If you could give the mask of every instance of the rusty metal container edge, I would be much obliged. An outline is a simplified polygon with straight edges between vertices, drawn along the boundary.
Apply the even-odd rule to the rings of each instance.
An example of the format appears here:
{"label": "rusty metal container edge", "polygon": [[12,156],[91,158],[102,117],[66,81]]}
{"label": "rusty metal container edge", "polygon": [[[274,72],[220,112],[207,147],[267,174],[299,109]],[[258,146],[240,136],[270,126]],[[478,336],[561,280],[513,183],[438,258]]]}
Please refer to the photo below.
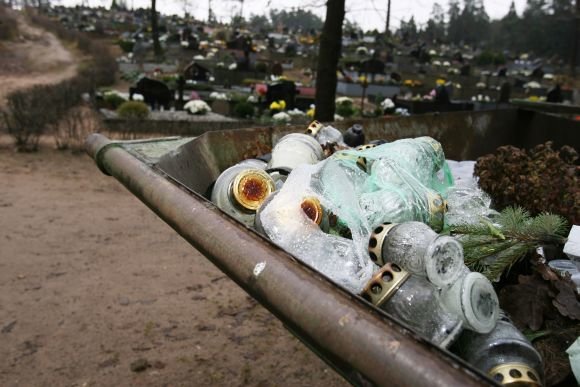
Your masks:
{"label": "rusty metal container edge", "polygon": [[368,307],[365,302],[338,288],[325,278],[298,262],[291,256],[220,212],[210,203],[178,186],[99,134],[87,138],[87,151],[103,172],[116,178],[191,244],[199,250],[221,270],[282,321],[304,335],[312,345],[334,356],[358,371],[374,384],[395,386],[428,384],[434,386],[462,386],[493,385],[492,381],[471,368],[454,356],[431,345],[389,318]]}

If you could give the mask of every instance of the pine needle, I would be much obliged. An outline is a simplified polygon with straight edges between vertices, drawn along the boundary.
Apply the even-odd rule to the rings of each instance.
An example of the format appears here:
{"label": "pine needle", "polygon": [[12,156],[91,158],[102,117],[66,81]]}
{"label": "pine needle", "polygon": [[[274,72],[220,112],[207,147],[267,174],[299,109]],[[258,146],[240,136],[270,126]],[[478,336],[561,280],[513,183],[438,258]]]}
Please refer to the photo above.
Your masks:
{"label": "pine needle", "polygon": [[562,239],[566,233],[567,229],[567,222],[560,216],[552,214],[543,213],[533,219],[528,226],[528,232],[533,235],[546,239],[554,240],[563,243]]}
{"label": "pine needle", "polygon": [[520,207],[508,207],[501,212],[497,220],[498,222],[506,233],[516,233],[521,231],[523,225],[524,225],[529,221],[530,217],[529,213]]}
{"label": "pine needle", "polygon": [[532,218],[527,211],[518,207],[508,207],[502,211],[496,219],[497,224],[493,224],[485,219],[476,225],[470,224],[457,225],[450,228],[450,233],[456,236],[463,246],[466,265],[472,270],[482,273],[491,280],[497,281],[504,273],[508,273],[513,266],[531,251],[538,246],[549,244],[562,244],[566,240],[564,236],[567,230],[567,223],[561,216],[544,213]]}

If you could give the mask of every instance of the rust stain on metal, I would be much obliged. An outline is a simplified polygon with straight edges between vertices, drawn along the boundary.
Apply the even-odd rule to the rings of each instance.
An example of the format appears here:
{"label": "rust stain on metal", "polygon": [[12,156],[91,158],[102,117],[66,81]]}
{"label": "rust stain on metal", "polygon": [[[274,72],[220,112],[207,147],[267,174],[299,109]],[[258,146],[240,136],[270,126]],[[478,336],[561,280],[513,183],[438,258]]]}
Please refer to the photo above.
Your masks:
{"label": "rust stain on metal", "polygon": [[[256,139],[253,143],[251,148],[246,151],[242,154],[242,159],[255,158],[265,154],[271,152],[272,145]],[[238,141],[239,139],[235,137],[231,139],[234,141]]]}

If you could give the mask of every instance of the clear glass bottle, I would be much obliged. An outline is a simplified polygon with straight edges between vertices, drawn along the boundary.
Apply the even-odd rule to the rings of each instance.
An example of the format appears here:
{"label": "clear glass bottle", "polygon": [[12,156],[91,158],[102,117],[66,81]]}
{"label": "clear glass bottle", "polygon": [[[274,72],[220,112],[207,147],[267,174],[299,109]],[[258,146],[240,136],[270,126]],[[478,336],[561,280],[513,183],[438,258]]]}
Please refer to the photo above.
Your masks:
{"label": "clear glass bottle", "polygon": [[428,226],[420,222],[407,222],[399,224],[384,224],[374,229],[370,237],[368,251],[372,260],[380,265],[390,262],[397,264],[409,272],[426,278],[437,287],[447,287],[458,279],[465,267],[463,259],[463,253],[461,245],[453,238],[446,236],[440,236]]}
{"label": "clear glass bottle", "polygon": [[264,210],[280,191],[277,190],[271,194],[265,199],[257,210],[255,215],[254,222],[254,229],[261,234],[267,237],[268,236],[266,232],[262,223],[261,216],[261,215]]}
{"label": "clear glass bottle", "polygon": [[519,330],[515,327],[504,313],[500,311],[500,318],[496,326],[490,333],[482,334],[467,330],[463,332],[458,340],[453,346],[451,350],[476,368],[487,374],[499,384],[515,386],[543,386],[544,377],[542,359],[539,353]]}
{"label": "clear glass bottle", "polygon": [[257,159],[251,158],[253,159],[246,159],[242,161],[235,165],[242,166],[244,166],[248,168],[251,168],[265,170],[267,166],[267,164],[264,160]]}
{"label": "clear glass bottle", "polygon": [[[427,182],[431,181],[437,172],[442,168],[445,163],[445,156],[441,144],[437,141],[430,137],[425,136],[412,139],[404,139],[382,145],[370,150],[369,155],[375,159],[389,159],[397,162],[398,165],[415,175],[420,182]],[[376,169],[372,174],[381,175],[388,180],[390,174],[389,170],[382,171],[382,163],[375,163]]]}
{"label": "clear glass bottle", "polygon": [[320,129],[316,136],[317,141],[322,145],[325,145],[331,143],[342,145],[345,146],[344,141],[342,133],[337,129],[331,126],[325,126]]}
{"label": "clear glass bottle", "polygon": [[[441,194],[422,182],[414,172],[409,172],[396,161],[390,158],[379,159],[374,161],[367,154],[365,158],[368,172],[370,170],[370,178],[365,191],[360,200],[364,211],[369,223],[376,225],[386,222],[399,223],[410,221],[419,221],[427,224],[437,232],[443,229],[444,223],[444,216],[447,209],[446,203]],[[370,152],[381,147],[377,147],[363,152]],[[425,180],[426,184],[430,180]]]}
{"label": "clear glass bottle", "polygon": [[256,211],[262,203],[271,193],[275,191],[275,184],[272,178],[263,169],[249,168],[247,163],[240,163],[229,168],[222,172],[216,181],[212,191],[211,200],[219,208],[241,222],[250,227],[254,225],[254,220]]}
{"label": "clear glass bottle", "polygon": [[276,189],[276,190],[280,190],[282,188],[286,181],[291,171],[289,169],[283,168],[269,168],[271,169],[266,169],[266,172],[271,176],[275,183]]}
{"label": "clear glass bottle", "polygon": [[305,134],[295,133],[291,133],[281,138],[273,148],[270,162],[268,164],[268,169],[277,168],[285,168],[291,170],[300,165],[305,164],[314,164],[323,159],[323,152],[322,148],[318,142],[314,137]]}
{"label": "clear glass bottle", "polygon": [[413,275],[393,263],[386,263],[373,277],[367,284],[362,293],[362,297],[408,325],[434,344],[444,348],[448,347],[458,336],[462,329],[462,323],[459,318],[445,311],[441,306],[437,289],[425,279],[419,276]]}
{"label": "clear glass bottle", "polygon": [[356,167],[362,171],[366,172],[368,166],[366,158],[363,157],[356,154],[351,151],[338,151],[333,154],[329,159],[341,163],[344,167],[348,168],[352,168]]}
{"label": "clear glass bottle", "polygon": [[[305,197],[300,204],[300,207],[305,215],[315,224],[319,226],[322,231],[327,232],[329,231],[329,215],[327,211],[325,211],[317,197],[311,196],[313,197]],[[254,224],[255,230],[264,235],[267,235],[264,229],[261,218],[262,212],[275,197],[279,191],[276,191],[271,194],[262,204],[257,210]]]}

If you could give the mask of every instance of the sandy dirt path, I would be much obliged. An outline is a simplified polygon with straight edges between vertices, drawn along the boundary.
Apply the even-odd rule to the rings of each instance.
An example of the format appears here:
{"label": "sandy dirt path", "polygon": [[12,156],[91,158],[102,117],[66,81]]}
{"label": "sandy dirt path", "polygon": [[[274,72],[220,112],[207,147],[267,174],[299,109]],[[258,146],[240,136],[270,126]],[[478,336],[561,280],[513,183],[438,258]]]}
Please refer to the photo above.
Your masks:
{"label": "sandy dirt path", "polygon": [[[21,154],[11,151],[11,139],[0,135],[0,386],[319,386],[346,386],[345,382],[285,330],[282,324],[246,294],[113,179],[102,175],[87,156],[55,151],[46,146],[37,154]],[[76,73],[76,57],[52,35],[30,25],[19,15],[21,40],[0,45],[0,106],[8,93],[15,89],[61,81]],[[140,361],[151,366],[141,372],[133,372],[130,365]]]}
{"label": "sandy dirt path", "polygon": [[15,90],[30,87],[37,84],[51,84],[75,76],[77,69],[77,59],[74,54],[59,41],[55,35],[37,27],[30,25],[24,16],[18,12],[14,12],[18,21],[20,38],[14,41],[4,42],[0,45],[0,105],[5,104],[5,97],[11,92]]}
{"label": "sandy dirt path", "polygon": [[[20,154],[0,147],[0,344],[0,386],[223,386],[342,386],[347,384],[285,330],[280,322],[247,295],[112,178],[102,175],[89,157],[45,149],[35,154]],[[139,373],[131,371],[130,364],[143,358],[153,366]]]}

